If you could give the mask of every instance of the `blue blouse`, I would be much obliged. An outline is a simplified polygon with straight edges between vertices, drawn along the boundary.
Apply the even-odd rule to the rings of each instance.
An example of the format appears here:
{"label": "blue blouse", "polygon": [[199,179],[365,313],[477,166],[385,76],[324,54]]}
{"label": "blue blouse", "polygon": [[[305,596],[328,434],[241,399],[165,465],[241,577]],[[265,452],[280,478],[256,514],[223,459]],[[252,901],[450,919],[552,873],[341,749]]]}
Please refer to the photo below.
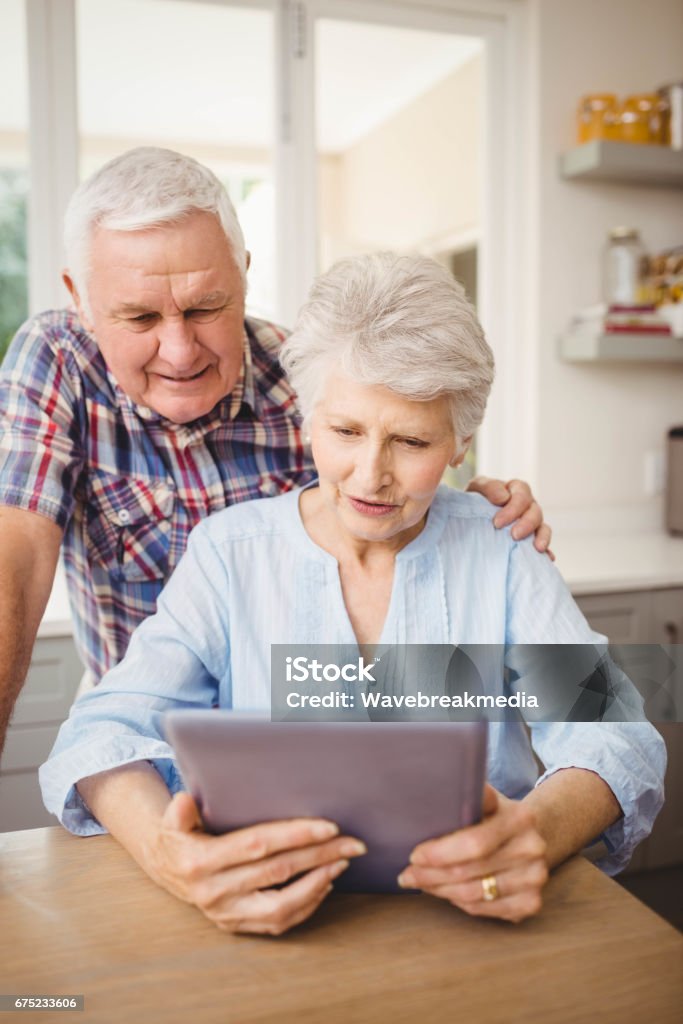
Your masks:
{"label": "blue blouse", "polygon": [[[104,831],[74,789],[79,779],[138,760],[152,760],[172,793],[184,787],[161,729],[161,713],[172,708],[216,706],[243,710],[270,709],[271,644],[356,644],[356,640],[344,603],[336,559],[312,542],[302,523],[298,489],[281,496],[238,504],[212,515],[193,530],[187,550],[159,599],[157,612],[136,629],[124,660],[93,690],[75,703],[39,776],[45,804],[72,832],[87,835]],[[604,644],[605,639],[591,630],[552,561],[534,550],[531,539],[515,543],[508,529],[496,530],[491,521],[496,511],[482,496],[439,488],[423,531],[396,555],[393,587],[380,644],[487,644],[512,646],[527,644]],[[529,722],[531,739],[524,723],[517,719],[490,723],[487,774],[492,785],[511,798],[520,798],[559,768],[577,767],[594,771],[612,788],[624,815],[602,835],[609,853],[597,864],[612,875],[627,865],[636,844],[648,835],[662,803],[666,751],[659,733],[647,721]],[[540,777],[531,746],[546,767]]]}

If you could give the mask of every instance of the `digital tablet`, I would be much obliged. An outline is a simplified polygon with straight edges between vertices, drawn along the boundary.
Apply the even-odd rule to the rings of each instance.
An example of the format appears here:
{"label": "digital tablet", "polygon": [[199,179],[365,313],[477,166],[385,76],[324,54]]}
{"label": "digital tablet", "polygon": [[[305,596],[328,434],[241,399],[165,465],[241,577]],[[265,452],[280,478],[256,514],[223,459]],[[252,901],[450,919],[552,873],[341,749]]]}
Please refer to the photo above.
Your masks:
{"label": "digital tablet", "polygon": [[368,892],[398,892],[397,875],[407,866],[410,853],[417,844],[480,820],[486,761],[486,722],[383,723],[379,722],[277,722],[221,710],[185,710],[164,715],[166,735],[175,752],[185,784],[197,802],[207,831],[220,833],[266,821],[299,817],[320,817],[337,822],[341,832],[364,840],[369,853],[353,860],[335,885],[339,889]]}

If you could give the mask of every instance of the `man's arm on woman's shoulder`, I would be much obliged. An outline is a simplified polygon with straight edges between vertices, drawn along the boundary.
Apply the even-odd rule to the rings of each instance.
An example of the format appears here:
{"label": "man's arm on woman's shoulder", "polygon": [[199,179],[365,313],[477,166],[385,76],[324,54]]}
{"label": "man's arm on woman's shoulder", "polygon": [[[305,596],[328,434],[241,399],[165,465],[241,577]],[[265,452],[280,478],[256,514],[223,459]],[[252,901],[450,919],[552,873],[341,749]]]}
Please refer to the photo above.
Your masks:
{"label": "man's arm on woman's shoulder", "polygon": [[551,526],[544,522],[542,508],[534,496],[529,485],[524,480],[512,479],[506,482],[484,476],[477,476],[472,479],[465,490],[482,494],[489,502],[502,508],[496,515],[493,522],[498,529],[514,523],[511,534],[515,540],[520,540],[534,533],[534,547],[541,552],[546,552],[554,562],[555,556],[549,547],[552,534]]}

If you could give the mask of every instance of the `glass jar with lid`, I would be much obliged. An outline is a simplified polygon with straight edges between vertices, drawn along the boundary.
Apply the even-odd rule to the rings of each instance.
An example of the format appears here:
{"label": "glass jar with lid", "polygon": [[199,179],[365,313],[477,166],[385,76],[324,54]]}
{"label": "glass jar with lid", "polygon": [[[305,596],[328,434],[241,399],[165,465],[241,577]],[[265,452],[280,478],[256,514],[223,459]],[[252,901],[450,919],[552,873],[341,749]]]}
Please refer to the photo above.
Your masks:
{"label": "glass jar with lid", "polygon": [[582,97],[577,108],[577,134],[578,142],[582,143],[595,139],[607,139],[615,137],[615,128],[618,111],[618,104],[616,95],[609,93],[592,93]]}
{"label": "glass jar with lid", "polygon": [[637,230],[632,228],[619,226],[610,231],[603,252],[603,300],[608,306],[621,305],[629,306],[642,302],[647,261],[646,253]]}
{"label": "glass jar with lid", "polygon": [[627,97],[624,101],[618,117],[619,127],[619,137],[623,141],[639,144],[659,144],[663,142],[665,112],[662,97],[656,94],[638,94]]}

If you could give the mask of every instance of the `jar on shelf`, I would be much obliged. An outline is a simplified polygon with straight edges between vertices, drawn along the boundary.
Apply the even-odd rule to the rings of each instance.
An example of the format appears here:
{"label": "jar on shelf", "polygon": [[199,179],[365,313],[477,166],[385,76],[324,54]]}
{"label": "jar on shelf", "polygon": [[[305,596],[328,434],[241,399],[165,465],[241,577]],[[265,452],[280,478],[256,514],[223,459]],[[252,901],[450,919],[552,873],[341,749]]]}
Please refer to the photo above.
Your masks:
{"label": "jar on shelf", "polygon": [[656,94],[638,94],[630,96],[625,99],[617,116],[618,130],[618,138],[622,141],[640,144],[664,144],[666,129],[665,121],[666,117],[665,104],[662,97]]}
{"label": "jar on shelf", "polygon": [[580,100],[577,111],[577,132],[578,142],[582,143],[595,139],[606,139],[615,137],[615,129],[618,112],[618,103],[616,95],[609,93],[593,93],[585,96]]}
{"label": "jar on shelf", "polygon": [[625,227],[615,227],[610,231],[603,252],[603,299],[607,306],[622,305],[633,305],[646,301],[646,276],[648,263],[645,250],[636,229]]}
{"label": "jar on shelf", "polygon": [[663,102],[664,108],[664,144],[668,145],[675,150],[683,150],[683,82],[677,82],[663,86],[658,90],[658,94]]}

